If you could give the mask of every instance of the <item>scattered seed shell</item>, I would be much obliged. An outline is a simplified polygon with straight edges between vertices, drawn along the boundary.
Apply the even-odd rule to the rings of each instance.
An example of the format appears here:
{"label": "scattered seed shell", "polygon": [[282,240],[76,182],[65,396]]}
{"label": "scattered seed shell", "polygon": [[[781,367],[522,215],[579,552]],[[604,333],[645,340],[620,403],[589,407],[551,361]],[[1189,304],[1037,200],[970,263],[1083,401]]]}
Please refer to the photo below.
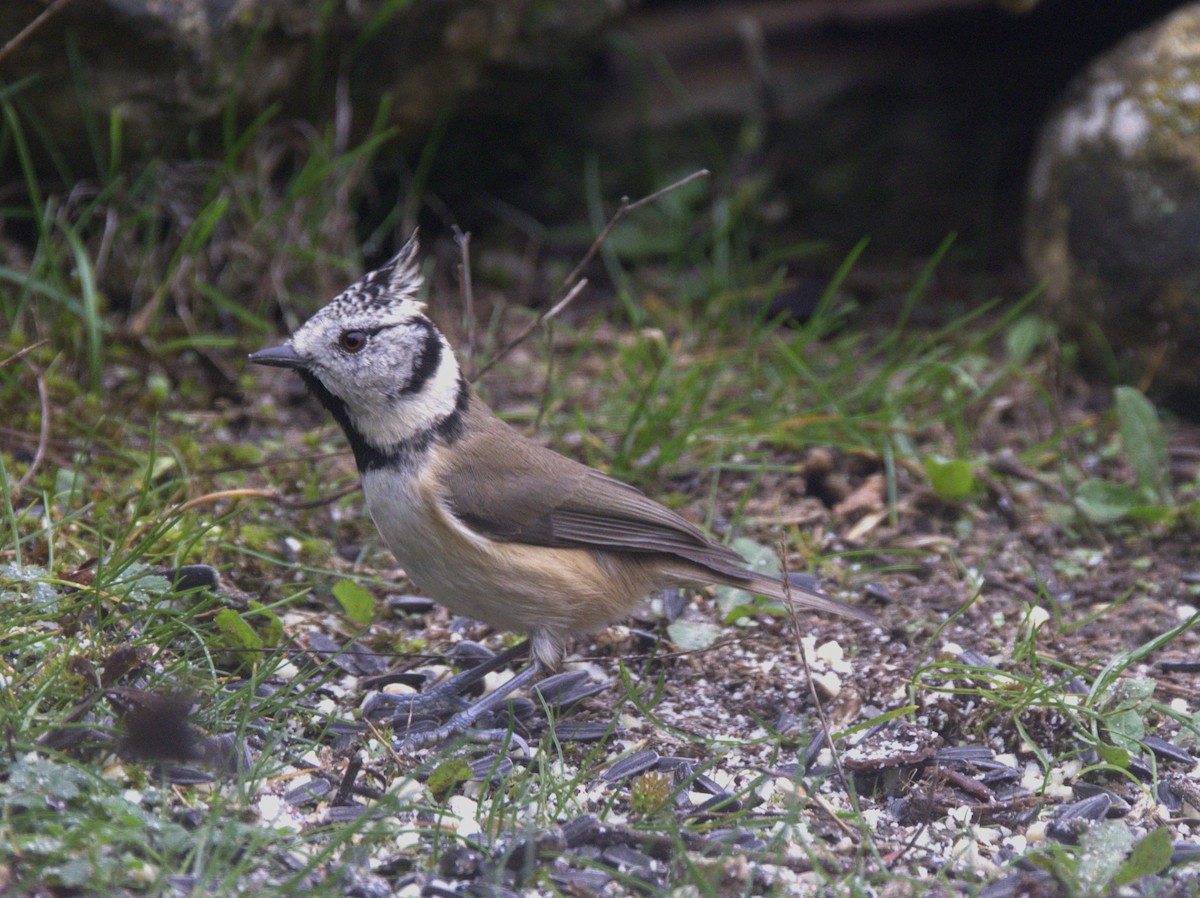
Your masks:
{"label": "scattered seed shell", "polygon": [[621,759],[613,764],[601,774],[601,779],[610,782],[614,782],[630,778],[657,766],[661,758],[656,751],[647,749]]}
{"label": "scattered seed shell", "polygon": [[917,765],[934,757],[944,741],[942,737],[927,728],[905,721],[894,721],[890,725],[870,733],[862,740],[843,754],[841,759],[844,766],[850,770],[867,772]]}

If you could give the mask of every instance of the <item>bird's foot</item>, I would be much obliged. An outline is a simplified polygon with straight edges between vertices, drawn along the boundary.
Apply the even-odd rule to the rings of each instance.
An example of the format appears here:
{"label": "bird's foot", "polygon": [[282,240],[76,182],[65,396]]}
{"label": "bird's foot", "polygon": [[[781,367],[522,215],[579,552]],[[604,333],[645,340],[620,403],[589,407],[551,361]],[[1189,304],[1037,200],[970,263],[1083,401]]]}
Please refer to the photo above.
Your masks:
{"label": "bird's foot", "polygon": [[394,732],[402,733],[393,745],[399,751],[430,747],[441,744],[457,736],[466,735],[473,741],[493,742],[498,741],[515,742],[528,757],[529,746],[523,737],[513,731],[512,726],[502,728],[474,729],[475,724],[501,708],[517,690],[537,680],[541,675],[541,666],[535,661],[519,673],[488,694],[462,708],[443,724],[429,727],[424,720],[421,727],[405,726],[405,722],[397,717],[392,718]]}
{"label": "bird's foot", "polygon": [[[538,707],[545,706],[553,712],[552,719],[607,688],[591,679],[585,671],[564,672],[542,679],[543,667],[536,661],[487,695],[472,701],[464,696],[489,673],[508,664],[527,650],[527,642],[496,655],[415,695],[373,694],[364,708],[365,717],[375,723],[389,725],[397,736],[395,747],[401,751],[432,747],[462,736],[476,742],[515,744],[527,755],[529,750],[523,732],[515,731],[516,720],[532,716]],[[534,683],[530,699],[513,697],[515,692]]]}
{"label": "bird's foot", "polygon": [[[470,707],[471,703],[467,695],[487,674],[508,664],[527,650],[527,642],[497,654],[489,654],[483,661],[416,694],[400,695],[378,692],[371,695],[364,707],[364,716],[375,723],[391,725],[394,729],[419,730],[432,728],[443,721],[447,721]],[[488,651],[479,646],[480,652]]]}
{"label": "bird's foot", "polygon": [[474,743],[502,746],[506,755],[513,748],[518,749],[525,758],[531,757],[531,751],[527,740],[512,727],[479,729],[458,725],[452,720],[445,724],[428,729],[408,730],[394,739],[392,745],[397,752],[402,754],[443,745],[457,738]]}

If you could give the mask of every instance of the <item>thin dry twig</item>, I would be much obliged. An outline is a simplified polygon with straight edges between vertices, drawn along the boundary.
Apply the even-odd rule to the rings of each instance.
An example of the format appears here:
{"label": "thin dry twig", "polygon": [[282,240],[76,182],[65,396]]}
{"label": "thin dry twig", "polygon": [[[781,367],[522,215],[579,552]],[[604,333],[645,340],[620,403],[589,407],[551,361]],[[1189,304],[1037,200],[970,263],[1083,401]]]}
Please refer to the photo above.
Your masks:
{"label": "thin dry twig", "polygon": [[0,48],[0,63],[13,52],[40,27],[54,15],[72,1],[70,0],[53,0],[50,4],[19,32]]}
{"label": "thin dry twig", "polygon": [[42,340],[21,349],[0,361],[0,368],[6,367],[7,365],[24,357],[49,343],[49,339],[42,339]]}
{"label": "thin dry twig", "polygon": [[562,295],[562,299],[555,302],[550,309],[529,323],[471,377],[472,383],[493,367],[526,339],[533,330],[562,312],[579,294],[588,281],[580,276],[618,223],[628,214],[661,198],[666,195],[710,174],[707,169],[701,169],[677,181],[634,202],[630,202],[629,197],[622,197],[619,206],[581,259],[560,285],[557,295]]}
{"label": "thin dry twig", "polygon": [[[467,356],[473,368],[476,354],[476,341],[473,287],[471,273],[470,250],[471,233],[461,231],[456,224],[453,228],[454,239],[460,250],[460,262],[458,268],[460,288],[463,297],[467,334]],[[474,381],[475,377],[473,371],[469,376],[469,380]]]}
{"label": "thin dry twig", "polygon": [[[786,545],[781,542],[778,547],[781,569],[781,577],[787,602],[788,619],[792,629],[795,643],[806,677],[816,713],[822,727],[835,767],[846,790],[847,797],[858,819],[862,820],[862,810],[855,790],[850,787],[850,781],[843,767],[840,754],[834,742],[831,726],[816,688],[804,646],[795,604],[792,597],[788,566]],[[861,836],[865,834],[870,840],[870,830],[864,825],[857,834]]]}
{"label": "thin dry twig", "polygon": [[587,285],[588,281],[584,278],[574,285],[567,295],[546,312],[529,322],[524,328],[472,376],[471,382],[476,381],[514,349],[526,340],[534,329],[547,323],[567,307]]}
{"label": "thin dry twig", "polygon": [[15,485],[15,493],[21,493],[31,480],[44,461],[49,440],[51,410],[45,380],[42,372],[31,364],[35,374],[40,404],[40,420],[38,444],[32,461],[28,469]]}
{"label": "thin dry twig", "polygon": [[241,498],[268,498],[284,501],[274,490],[251,488],[238,488],[216,491],[199,496],[185,502],[175,508],[175,513],[182,513],[204,505],[212,504],[222,500]]}
{"label": "thin dry twig", "polygon": [[259,498],[272,500],[282,507],[293,509],[308,509],[331,503],[361,489],[361,483],[356,483],[316,499],[299,502],[287,499],[274,490],[258,488],[238,488],[216,491],[193,498],[176,507],[174,512],[181,513],[202,506],[225,500],[244,498]]}
{"label": "thin dry twig", "polygon": [[[31,480],[44,461],[49,443],[51,410],[45,381],[42,373],[36,365],[29,363],[30,368],[34,371],[40,404],[40,421],[38,442],[33,459],[27,471],[15,484],[14,494],[21,493]],[[46,338],[17,351],[0,361],[0,369],[13,362],[22,359],[48,343]]]}
{"label": "thin dry twig", "polygon": [[361,482],[357,481],[334,492],[316,499],[297,502],[280,497],[279,501],[286,508],[303,510],[315,508],[330,504],[356,492],[361,490]]}

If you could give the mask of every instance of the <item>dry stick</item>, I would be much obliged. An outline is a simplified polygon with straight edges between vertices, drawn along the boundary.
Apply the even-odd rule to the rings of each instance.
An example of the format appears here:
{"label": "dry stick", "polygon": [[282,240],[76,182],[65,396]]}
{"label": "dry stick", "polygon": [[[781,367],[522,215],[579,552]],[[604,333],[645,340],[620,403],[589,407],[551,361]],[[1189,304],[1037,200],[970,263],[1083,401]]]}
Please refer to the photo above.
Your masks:
{"label": "dry stick", "polygon": [[361,482],[354,482],[330,494],[315,499],[298,502],[293,500],[281,499],[283,507],[295,509],[310,509],[320,507],[332,503],[361,490]]}
{"label": "dry stick", "polygon": [[547,321],[545,328],[546,349],[547,355],[546,367],[540,403],[535,421],[535,429],[540,430],[548,410],[550,402],[550,393],[553,380],[555,355],[553,351],[554,339],[554,329],[552,321]]}
{"label": "dry stick", "polygon": [[70,0],[54,0],[49,5],[18,33],[0,48],[0,63],[36,30],[40,27],[51,17],[72,1]]}
{"label": "dry stick", "polygon": [[278,493],[272,490],[253,488],[236,488],[212,492],[196,497],[181,504],[175,508],[175,513],[182,513],[203,505],[210,504],[227,499],[246,498],[268,498],[282,501]]}
{"label": "dry stick", "polygon": [[49,339],[43,339],[16,352],[0,361],[0,369],[15,361],[19,360],[27,355],[48,344]]}
{"label": "dry stick", "polygon": [[45,381],[41,372],[34,368],[39,396],[41,413],[38,442],[34,457],[28,469],[15,485],[15,494],[23,491],[39,468],[44,460],[49,439],[50,421],[51,410]]}
{"label": "dry stick", "polygon": [[[473,287],[471,275],[470,252],[470,233],[462,231],[455,225],[453,229],[454,238],[460,249],[459,278],[461,291],[463,296],[467,330],[467,356],[473,369],[476,351],[475,338],[475,324]],[[473,382],[476,377],[473,371],[469,374],[468,379]]]}
{"label": "dry stick", "polygon": [[274,500],[283,507],[295,509],[306,509],[328,504],[355,492],[361,487],[356,483],[318,499],[299,502],[287,499],[274,490],[257,488],[237,488],[217,491],[198,496],[183,503],[175,508],[175,513],[181,513],[200,506],[230,499],[247,498],[262,498]]}
{"label": "dry stick", "polygon": [[489,370],[525,340],[534,329],[560,313],[577,295],[588,281],[580,278],[582,272],[595,256],[614,228],[627,214],[647,205],[684,186],[710,174],[707,169],[700,169],[672,184],[631,203],[627,197],[622,197],[619,206],[582,258],[563,281],[558,292],[567,294],[549,310],[529,323],[507,344],[474,374],[471,380],[475,381]]}
{"label": "dry stick", "polygon": [[[796,646],[800,656],[816,712],[823,729],[835,767],[843,783],[847,788],[847,796],[856,815],[862,821],[862,811],[855,791],[849,787],[850,782],[842,765],[840,754],[835,745],[829,721],[815,686],[807,656],[803,643],[796,611],[796,606],[792,598],[788,567],[786,546],[781,541],[778,547],[785,597],[787,601],[788,616],[793,632]],[[864,824],[858,835],[866,834],[870,838],[870,832]]]}
{"label": "dry stick", "polygon": [[585,278],[578,281],[565,297],[549,310],[528,323],[515,337],[474,374],[470,381],[476,381],[524,341],[536,327],[545,323],[558,314],[570,304],[586,286],[589,281]]}

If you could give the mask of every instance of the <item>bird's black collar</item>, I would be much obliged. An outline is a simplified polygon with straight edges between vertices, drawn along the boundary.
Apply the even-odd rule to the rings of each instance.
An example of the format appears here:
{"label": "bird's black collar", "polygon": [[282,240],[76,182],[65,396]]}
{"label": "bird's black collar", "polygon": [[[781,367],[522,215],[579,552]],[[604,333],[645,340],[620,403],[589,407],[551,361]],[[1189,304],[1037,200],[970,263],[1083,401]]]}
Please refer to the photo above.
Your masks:
{"label": "bird's black collar", "polygon": [[470,404],[471,390],[460,371],[455,408],[437,421],[428,429],[410,438],[385,447],[380,447],[368,441],[353,423],[344,400],[330,392],[314,373],[307,370],[298,371],[309,391],[328,411],[344,432],[352,450],[360,475],[380,468],[405,468],[414,465],[436,440],[448,446],[456,443],[462,436],[465,416]]}

